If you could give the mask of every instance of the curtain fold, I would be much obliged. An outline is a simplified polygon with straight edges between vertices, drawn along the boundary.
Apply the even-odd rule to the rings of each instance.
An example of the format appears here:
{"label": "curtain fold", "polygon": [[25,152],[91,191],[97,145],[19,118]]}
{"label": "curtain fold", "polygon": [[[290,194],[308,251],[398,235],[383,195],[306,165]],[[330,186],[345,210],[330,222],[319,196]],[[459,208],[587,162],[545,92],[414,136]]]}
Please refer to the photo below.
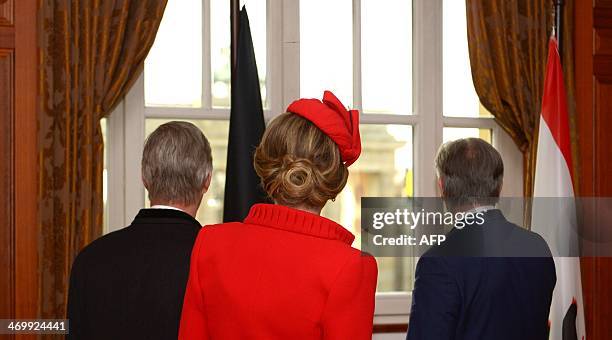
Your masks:
{"label": "curtain fold", "polygon": [[[469,52],[474,86],[482,104],[494,116],[497,123],[509,134],[523,154],[524,162],[524,175],[523,192],[526,197],[532,196],[540,112],[546,63],[548,41],[552,30],[554,13],[552,0],[466,0],[468,39]],[[565,0],[564,21],[562,36],[564,48],[563,53],[566,85],[570,104],[570,115],[573,116],[573,61],[572,31],[573,25],[573,0]]]}
{"label": "curtain fold", "polygon": [[103,200],[102,176],[103,172],[103,145],[100,120],[113,110],[142,71],[145,58],[154,41],[167,0],[41,0],[39,23],[40,48],[39,81],[40,104],[39,117],[39,147],[40,185],[39,189],[40,257],[40,313],[42,318],[64,318],[69,271],[73,260],[79,250],[102,234]]}

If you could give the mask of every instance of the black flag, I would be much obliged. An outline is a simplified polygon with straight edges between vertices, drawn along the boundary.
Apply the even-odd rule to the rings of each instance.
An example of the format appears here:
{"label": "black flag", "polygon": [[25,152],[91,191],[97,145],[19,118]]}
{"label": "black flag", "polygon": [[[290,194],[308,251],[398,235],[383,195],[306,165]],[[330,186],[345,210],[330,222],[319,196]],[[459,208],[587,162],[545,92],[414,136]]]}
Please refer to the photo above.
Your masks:
{"label": "black flag", "polygon": [[261,187],[253,166],[253,153],[260,140],[265,129],[259,79],[248,17],[246,10],[243,6],[240,12],[239,33],[236,54],[236,61],[231,92],[231,110],[229,134],[223,220],[225,222],[242,221],[248,213],[251,206],[256,203],[265,202],[266,196]]}
{"label": "black flag", "polygon": [[562,340],[578,340],[576,325],[577,311],[577,303],[574,297],[571,304],[566,313],[562,322]]}

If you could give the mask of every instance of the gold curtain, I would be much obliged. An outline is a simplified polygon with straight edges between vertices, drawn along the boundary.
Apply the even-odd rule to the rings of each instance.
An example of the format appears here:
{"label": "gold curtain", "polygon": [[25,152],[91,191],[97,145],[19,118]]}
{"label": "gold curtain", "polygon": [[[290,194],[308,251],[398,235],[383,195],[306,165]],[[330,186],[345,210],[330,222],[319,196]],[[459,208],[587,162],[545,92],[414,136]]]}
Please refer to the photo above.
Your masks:
{"label": "gold curtain", "polygon": [[[495,117],[496,121],[512,138],[524,156],[524,177],[523,190],[526,197],[532,196],[537,146],[537,136],[546,63],[548,41],[552,30],[554,13],[552,0],[466,0],[469,53],[474,86],[482,104]],[[566,84],[571,112],[574,92],[573,79],[573,48],[572,44],[573,10],[573,0],[565,0],[564,19],[562,36],[563,42],[563,60]]]}
{"label": "gold curtain", "polygon": [[154,41],[167,0],[41,0],[39,28],[40,44],[39,72],[40,78],[39,151],[40,176],[39,203],[41,236],[40,261],[40,313],[43,318],[64,318],[69,271],[74,258],[79,250],[102,234],[103,199],[102,195],[103,143],[99,119],[109,114],[122,98],[142,71],[145,58]]}

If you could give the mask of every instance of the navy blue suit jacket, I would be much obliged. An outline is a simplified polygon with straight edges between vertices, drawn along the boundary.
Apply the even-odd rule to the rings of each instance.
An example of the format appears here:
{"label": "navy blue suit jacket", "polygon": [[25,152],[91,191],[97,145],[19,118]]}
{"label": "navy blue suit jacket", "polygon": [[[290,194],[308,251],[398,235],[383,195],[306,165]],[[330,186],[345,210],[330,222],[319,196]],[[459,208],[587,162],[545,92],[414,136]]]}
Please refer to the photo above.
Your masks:
{"label": "navy blue suit jacket", "polygon": [[431,249],[418,261],[407,340],[474,340],[478,339],[515,340],[548,340],[548,317],[553,291],[556,281],[555,266],[545,241],[538,235],[521,228],[507,221],[499,210],[488,210],[484,215],[484,224],[451,231],[442,245]]}

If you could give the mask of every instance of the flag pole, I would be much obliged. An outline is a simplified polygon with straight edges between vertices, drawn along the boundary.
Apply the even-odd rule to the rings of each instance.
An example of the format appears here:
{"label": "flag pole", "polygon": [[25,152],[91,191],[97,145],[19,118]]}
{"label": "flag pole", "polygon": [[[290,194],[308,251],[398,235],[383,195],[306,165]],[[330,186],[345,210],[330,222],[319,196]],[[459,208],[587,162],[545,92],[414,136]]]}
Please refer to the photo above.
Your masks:
{"label": "flag pole", "polygon": [[237,56],[237,52],[239,29],[239,22],[240,0],[230,0],[230,11],[231,33],[231,43],[230,50],[231,58],[231,84],[234,84],[235,74],[234,69],[236,64]]}
{"label": "flag pole", "polygon": [[562,56],[562,31],[563,25],[562,27],[563,21],[562,22],[563,15],[563,11],[564,1],[562,0],[554,0],[555,24],[554,22],[556,36],[558,45],[559,55]]}

